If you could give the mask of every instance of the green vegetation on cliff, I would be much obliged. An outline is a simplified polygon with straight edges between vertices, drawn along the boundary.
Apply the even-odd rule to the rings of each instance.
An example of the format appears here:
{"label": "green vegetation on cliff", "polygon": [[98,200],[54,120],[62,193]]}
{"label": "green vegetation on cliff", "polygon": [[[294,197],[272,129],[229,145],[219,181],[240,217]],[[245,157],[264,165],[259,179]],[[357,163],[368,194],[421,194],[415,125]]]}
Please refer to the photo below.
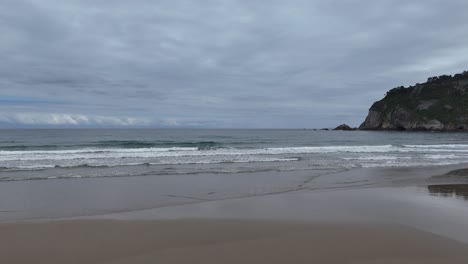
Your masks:
{"label": "green vegetation on cliff", "polygon": [[453,76],[445,75],[428,78],[427,82],[408,87],[398,87],[389,91],[383,99],[373,104],[369,110],[369,114],[364,122],[361,124],[360,129],[371,130],[453,130],[468,129],[468,72],[464,72]]}

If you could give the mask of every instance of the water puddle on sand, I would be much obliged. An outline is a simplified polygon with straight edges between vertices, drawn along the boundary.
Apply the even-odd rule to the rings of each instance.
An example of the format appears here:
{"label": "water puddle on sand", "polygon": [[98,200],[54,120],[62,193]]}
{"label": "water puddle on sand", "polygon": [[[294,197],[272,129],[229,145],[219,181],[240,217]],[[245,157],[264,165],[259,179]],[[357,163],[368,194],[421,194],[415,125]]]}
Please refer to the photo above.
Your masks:
{"label": "water puddle on sand", "polygon": [[468,201],[468,184],[449,184],[447,185],[430,185],[427,187],[430,194],[430,195],[434,196],[450,198],[462,199],[463,200]]}

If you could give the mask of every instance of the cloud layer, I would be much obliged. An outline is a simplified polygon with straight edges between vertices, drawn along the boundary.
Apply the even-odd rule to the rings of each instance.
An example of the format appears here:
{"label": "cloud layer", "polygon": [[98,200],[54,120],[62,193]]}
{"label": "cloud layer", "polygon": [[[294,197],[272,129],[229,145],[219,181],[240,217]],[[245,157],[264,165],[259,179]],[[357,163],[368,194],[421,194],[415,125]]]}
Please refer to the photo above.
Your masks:
{"label": "cloud layer", "polygon": [[467,1],[404,0],[360,1],[301,0],[287,1],[183,1],[117,0],[113,1],[5,0],[0,3],[0,55],[2,59],[0,66],[0,122],[11,125],[136,126],[219,127],[322,127],[344,122],[357,125],[362,121],[371,103],[380,98],[390,88],[424,81],[426,77],[465,70],[468,64]]}
{"label": "cloud layer", "polygon": [[76,114],[52,113],[12,113],[14,114],[0,115],[0,122],[11,125],[11,124],[15,124],[29,126],[62,126],[77,127],[82,126],[86,127],[101,126],[114,126],[118,127],[139,126],[144,126],[148,124],[148,120],[125,117],[126,118],[118,117],[112,117],[95,115],[91,116]]}

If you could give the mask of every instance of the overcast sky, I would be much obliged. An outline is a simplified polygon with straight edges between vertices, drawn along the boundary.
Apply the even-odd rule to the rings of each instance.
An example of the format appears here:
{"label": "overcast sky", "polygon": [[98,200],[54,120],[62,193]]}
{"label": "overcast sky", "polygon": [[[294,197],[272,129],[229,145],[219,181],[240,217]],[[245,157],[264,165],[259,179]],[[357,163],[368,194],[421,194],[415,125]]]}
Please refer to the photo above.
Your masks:
{"label": "overcast sky", "polygon": [[343,122],[356,127],[363,121],[371,104],[382,97],[387,90],[397,86],[424,82],[428,76],[457,73],[468,69],[468,1],[402,0],[362,0],[356,1],[310,0],[268,1],[250,0],[186,0],[79,0],[0,0],[0,127],[34,126],[101,127],[123,126],[178,127],[307,128],[333,127]]}

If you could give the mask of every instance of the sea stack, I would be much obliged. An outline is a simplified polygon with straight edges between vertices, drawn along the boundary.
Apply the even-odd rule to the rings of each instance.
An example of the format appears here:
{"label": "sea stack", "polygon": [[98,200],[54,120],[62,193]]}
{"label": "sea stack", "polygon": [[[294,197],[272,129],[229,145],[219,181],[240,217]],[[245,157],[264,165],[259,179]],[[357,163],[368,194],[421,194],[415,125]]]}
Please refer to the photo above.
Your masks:
{"label": "sea stack", "polygon": [[355,130],[346,124],[342,124],[340,125],[333,129],[333,130],[346,131],[350,131]]}
{"label": "sea stack", "polygon": [[364,122],[360,125],[359,129],[364,130],[399,130],[422,131],[460,131],[464,130],[468,131],[468,71],[453,76],[445,75],[428,78],[427,82],[407,87],[399,87],[389,90],[382,100],[376,102],[370,107],[368,115]]}

